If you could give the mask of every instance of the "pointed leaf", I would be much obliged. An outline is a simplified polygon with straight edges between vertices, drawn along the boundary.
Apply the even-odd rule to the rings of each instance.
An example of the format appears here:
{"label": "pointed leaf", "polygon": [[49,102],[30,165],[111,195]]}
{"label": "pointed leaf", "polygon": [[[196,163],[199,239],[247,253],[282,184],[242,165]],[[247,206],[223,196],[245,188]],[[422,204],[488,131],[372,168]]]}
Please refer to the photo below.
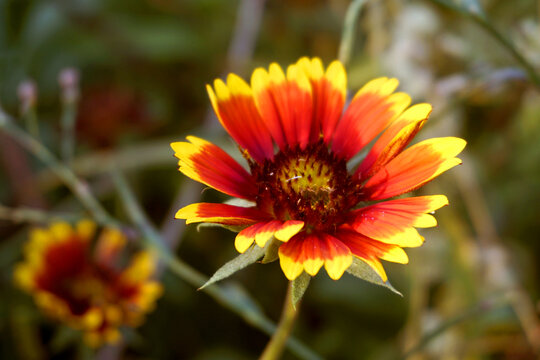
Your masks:
{"label": "pointed leaf", "polygon": [[204,228],[208,228],[217,227],[224,228],[230,231],[237,233],[239,232],[248,226],[249,225],[243,226],[237,226],[229,225],[214,223],[201,223],[197,225],[197,231],[199,231]]}
{"label": "pointed leaf", "polygon": [[294,280],[293,280],[291,285],[292,289],[291,298],[293,306],[296,309],[297,304],[302,298],[309,285],[311,278],[311,276],[305,272],[303,273]]}
{"label": "pointed leaf", "polygon": [[269,263],[275,261],[279,258],[278,252],[280,245],[284,243],[274,238],[272,238],[269,245],[266,246],[266,251],[264,257],[261,262],[264,264]]}
{"label": "pointed leaf", "polygon": [[239,255],[225,264],[219,269],[215,272],[213,276],[201,287],[198,289],[200,290],[216,282],[226,278],[230,276],[236,272],[255,262],[263,256],[266,250],[265,248],[262,248],[256,245],[254,245],[242,254]]}
{"label": "pointed leaf", "polygon": [[391,285],[389,281],[384,282],[378,274],[366,263],[360,259],[354,256],[352,265],[345,271],[354,276],[377,285],[382,286],[387,288],[398,295],[403,296],[402,294]]}

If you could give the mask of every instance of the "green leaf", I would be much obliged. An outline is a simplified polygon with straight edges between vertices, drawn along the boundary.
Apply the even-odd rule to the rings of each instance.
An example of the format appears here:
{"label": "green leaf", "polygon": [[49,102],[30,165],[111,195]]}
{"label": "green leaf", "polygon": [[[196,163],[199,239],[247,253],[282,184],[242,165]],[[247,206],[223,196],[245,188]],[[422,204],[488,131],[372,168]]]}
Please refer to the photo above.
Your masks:
{"label": "green leaf", "polygon": [[296,310],[296,305],[302,298],[309,285],[311,278],[311,276],[304,271],[302,274],[292,281],[292,290],[291,297],[293,306]]}
{"label": "green leaf", "polygon": [[237,256],[237,257],[223,265],[220,269],[218,269],[210,279],[201,287],[198,289],[200,290],[216,282],[226,278],[230,276],[236,272],[248,266],[255,262],[263,256],[267,248],[261,248],[255,244],[245,252]]}
{"label": "green leaf", "polygon": [[261,262],[264,264],[270,263],[277,260],[279,257],[278,252],[280,245],[284,243],[274,238],[272,238],[269,244],[265,247],[267,248],[264,257]]}
{"label": "green leaf", "polygon": [[354,257],[352,265],[345,271],[354,276],[377,285],[385,287],[398,295],[403,296],[402,294],[391,285],[389,281],[384,282],[378,274],[365,262],[358,258]]}
{"label": "green leaf", "polygon": [[199,231],[204,228],[210,228],[217,227],[224,228],[230,231],[237,233],[247,227],[248,226],[235,226],[222,224],[214,223],[201,223],[197,225],[197,231]]}

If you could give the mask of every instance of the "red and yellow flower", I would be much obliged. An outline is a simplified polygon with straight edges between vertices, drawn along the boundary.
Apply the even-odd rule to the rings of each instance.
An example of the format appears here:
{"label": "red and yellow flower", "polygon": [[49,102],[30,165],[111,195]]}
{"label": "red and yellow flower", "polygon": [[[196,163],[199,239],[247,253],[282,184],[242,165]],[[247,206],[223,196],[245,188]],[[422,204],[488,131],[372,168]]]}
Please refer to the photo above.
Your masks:
{"label": "red and yellow flower", "polygon": [[[297,63],[289,66],[285,74],[275,62],[267,69],[257,68],[251,78],[251,86],[238,76],[230,73],[225,82],[219,79],[207,88],[212,105],[222,125],[238,144],[249,166],[249,171],[214,144],[193,136],[187,137],[188,142],[171,143],[182,173],[223,193],[249,201],[252,205],[248,207],[209,203],[196,203],[180,209],[175,218],[186,219],[186,223],[205,222],[242,227],[235,240],[235,247],[241,254],[253,246],[263,247],[272,239],[277,239],[281,267],[287,279],[294,280],[304,271],[311,276],[315,276],[323,265],[331,279],[339,279],[356,257],[364,261],[376,271],[384,282],[388,279],[379,259],[407,264],[408,258],[402,247],[419,247],[424,241],[415,228],[435,227],[436,219],[429,214],[449,203],[444,195],[424,196],[386,200],[415,190],[462,161],[455,156],[465,147],[465,140],[453,137],[432,138],[407,147],[426,121],[432,109],[429,104],[410,105],[411,99],[407,94],[395,91],[398,85],[397,79],[383,77],[370,81],[357,92],[346,109],[346,75],[343,65],[335,60],[325,70],[319,58],[301,58]],[[367,153],[357,166],[352,166],[352,159],[363,152]],[[373,142],[369,152],[365,147]]]}
{"label": "red and yellow flower", "polygon": [[32,232],[30,238],[24,249],[24,261],[17,265],[14,275],[17,283],[21,288],[32,294],[38,306],[47,314],[63,322],[72,327],[83,331],[86,342],[92,346],[98,346],[104,343],[113,343],[119,340],[121,336],[119,330],[121,326],[136,326],[141,323],[146,313],[153,309],[156,299],[162,294],[162,286],[152,279],[156,268],[155,256],[144,250],[135,254],[128,263],[121,257],[126,243],[126,237],[119,230],[106,228],[96,237],[96,224],[86,220],[80,222],[74,227],[62,222],[54,223],[47,229],[37,229]]}

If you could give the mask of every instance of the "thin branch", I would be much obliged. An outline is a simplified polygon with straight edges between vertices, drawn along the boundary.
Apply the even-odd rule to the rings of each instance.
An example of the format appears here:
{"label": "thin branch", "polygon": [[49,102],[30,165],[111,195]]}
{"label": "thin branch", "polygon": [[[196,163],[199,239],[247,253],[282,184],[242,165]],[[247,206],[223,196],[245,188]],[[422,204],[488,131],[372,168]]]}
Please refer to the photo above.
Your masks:
{"label": "thin branch", "polygon": [[16,223],[32,223],[47,224],[56,221],[61,220],[73,223],[83,217],[71,214],[59,214],[61,213],[51,214],[50,212],[42,210],[30,208],[11,208],[0,205],[0,219],[10,221]]}
{"label": "thin branch", "polygon": [[401,358],[406,359],[426,347],[431,341],[451,328],[495,310],[508,306],[508,302],[495,301],[491,300],[484,300],[470,308],[465,310],[454,317],[448,319],[439,325],[439,326],[425,334],[416,345],[412,346],[409,350],[405,352]]}
{"label": "thin branch", "polygon": [[264,11],[264,7],[266,0],[241,0],[238,6],[237,16],[234,31],[228,51],[227,58],[227,71],[240,71],[244,69],[250,59],[252,58]]}
{"label": "thin branch", "polygon": [[[459,171],[452,172],[456,180],[457,187],[461,193],[468,214],[471,219],[471,223],[475,231],[478,235],[479,243],[483,248],[482,254],[490,247],[499,247],[502,251],[507,252],[497,232],[495,223],[490,213],[484,193],[481,186],[477,181],[478,177],[475,171],[473,158],[465,158],[467,154],[462,154],[464,162]],[[512,277],[512,282],[506,285],[507,289],[512,295],[510,304],[511,304],[524,333],[526,338],[536,355],[540,355],[540,321],[536,312],[534,304],[523,287],[515,277]],[[499,273],[512,273],[508,261],[496,262],[491,261],[491,265],[500,268]]]}
{"label": "thin branch", "polygon": [[18,126],[4,113],[0,111],[0,130],[3,130],[23,147],[39,159],[56,174],[81,202],[99,223],[114,225],[118,225],[116,220],[112,218],[92,194],[87,184],[82,180],[76,177],[73,172],[58,160],[44,145]]}
{"label": "thin branch", "polygon": [[79,96],[79,74],[77,70],[73,68],[65,68],[59,75],[59,83],[62,89],[62,97],[61,95],[62,105],[61,125],[62,133],[61,144],[62,156],[64,163],[71,167],[75,148],[75,124],[77,113],[77,107]]}
{"label": "thin branch", "polygon": [[338,55],[338,59],[346,66],[350,60],[351,55],[354,41],[354,34],[358,17],[361,9],[366,2],[366,0],[352,0],[347,10],[344,23]]}
{"label": "thin branch", "polygon": [[504,48],[509,52],[512,56],[524,69],[527,73],[530,79],[536,87],[540,88],[540,77],[531,63],[518,51],[513,42],[504,35],[498,30],[495,27],[479,7],[472,8],[458,5],[452,1],[446,0],[429,0],[432,2],[443,6],[447,8],[460,13],[468,17],[480,26],[486,31]]}

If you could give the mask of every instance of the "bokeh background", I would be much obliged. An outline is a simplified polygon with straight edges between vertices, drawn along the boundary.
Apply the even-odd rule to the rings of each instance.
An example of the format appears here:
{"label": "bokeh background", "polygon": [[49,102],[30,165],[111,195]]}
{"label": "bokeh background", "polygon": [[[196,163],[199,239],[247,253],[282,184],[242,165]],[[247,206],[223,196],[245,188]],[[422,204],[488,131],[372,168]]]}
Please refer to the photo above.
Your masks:
{"label": "bokeh background", "polygon": [[[346,274],[339,282],[331,281],[323,271],[312,281],[304,299],[294,335],[326,359],[535,359],[540,353],[539,307],[540,300],[540,85],[495,35],[501,34],[515,52],[540,73],[540,2],[529,0],[368,0],[358,20],[350,61],[347,66],[350,95],[370,78],[383,75],[398,77],[401,90],[410,93],[414,102],[432,102],[435,111],[418,139],[436,136],[461,136],[468,141],[462,164],[422,189],[421,194],[447,193],[451,205],[438,211],[439,227],[422,231],[427,241],[422,248],[408,250],[410,265],[386,264],[391,283],[403,293],[402,297]],[[80,71],[80,94],[77,109],[75,173],[86,180],[112,215],[129,222],[107,170],[112,160],[126,176],[143,207],[179,257],[208,276],[236,254],[233,245],[234,234],[220,228],[185,227],[182,220],[172,220],[175,209],[198,200],[217,202],[227,200],[181,175],[168,144],[193,134],[207,138],[235,154],[236,149],[210,110],[204,85],[232,71],[248,78],[254,68],[275,61],[285,66],[303,56],[318,56],[327,64],[337,57],[348,0],[138,0],[0,0],[0,104],[6,112],[19,119],[33,82],[36,92],[35,111],[42,141],[55,153],[59,153],[60,118],[63,110],[58,75],[68,67]],[[0,132],[0,357],[4,359],[253,359],[261,352],[269,337],[167,270],[162,275],[165,293],[142,327],[126,333],[124,343],[92,353],[81,344],[80,336],[40,314],[29,297],[13,286],[12,272],[30,228],[39,224],[15,220],[12,208],[29,208],[84,217],[84,209],[49,169]],[[278,320],[287,282],[277,263],[266,265],[254,264],[225,281],[241,286],[272,320]],[[297,358],[286,349],[284,359]]]}

